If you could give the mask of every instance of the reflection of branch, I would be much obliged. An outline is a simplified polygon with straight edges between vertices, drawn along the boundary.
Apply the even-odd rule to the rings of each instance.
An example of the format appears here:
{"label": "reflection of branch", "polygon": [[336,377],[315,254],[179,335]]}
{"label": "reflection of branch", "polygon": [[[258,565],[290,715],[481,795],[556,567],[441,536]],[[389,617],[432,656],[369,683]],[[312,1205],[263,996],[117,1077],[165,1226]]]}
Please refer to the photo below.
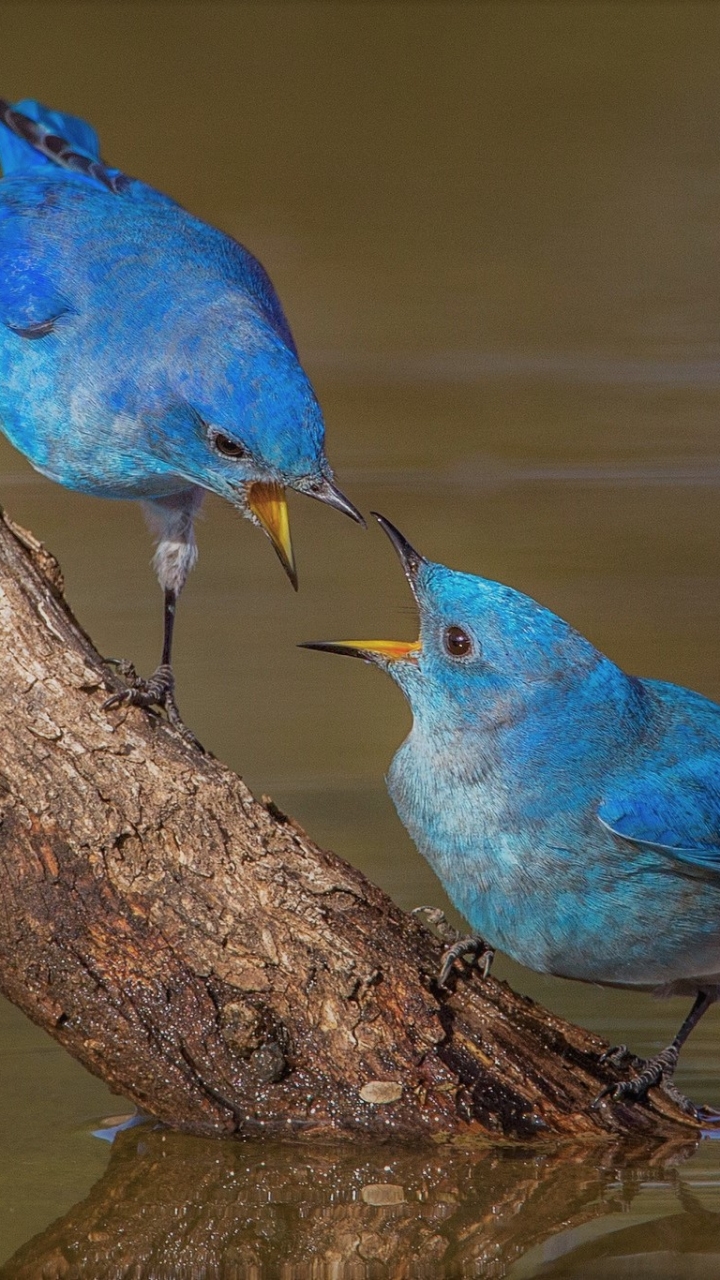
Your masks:
{"label": "reflection of branch", "polygon": [[573,1146],[542,1156],[517,1148],[462,1152],[450,1149],[347,1148],[287,1147],[220,1143],[136,1128],[117,1137],[108,1169],[86,1200],[19,1251],[1,1271],[0,1280],[36,1280],[40,1277],[61,1277],[65,1280],[183,1280],[227,1276],[240,1280],[287,1275],[299,1280],[335,1275],[351,1280],[380,1276],[504,1276],[518,1257],[557,1232],[618,1208],[614,1200],[602,1198],[608,1182],[616,1182],[619,1159],[642,1174],[652,1153],[652,1179],[663,1178],[665,1166],[692,1152],[693,1144],[647,1152],[604,1146],[592,1152]]}
{"label": "reflection of branch", "polygon": [[659,1091],[642,1107],[605,1103],[601,1112],[590,1112],[589,1102],[615,1070],[597,1062],[602,1043],[491,980],[458,980],[453,995],[437,989],[439,944],[355,869],[321,849],[270,803],[258,803],[233,773],[189,747],[161,721],[135,709],[110,715],[102,705],[115,680],[63,602],[58,567],[32,537],[0,518],[0,989],[109,1086],[173,1127],[199,1134],[317,1138],[351,1137],[594,1136],[611,1132],[675,1133],[693,1123]]}

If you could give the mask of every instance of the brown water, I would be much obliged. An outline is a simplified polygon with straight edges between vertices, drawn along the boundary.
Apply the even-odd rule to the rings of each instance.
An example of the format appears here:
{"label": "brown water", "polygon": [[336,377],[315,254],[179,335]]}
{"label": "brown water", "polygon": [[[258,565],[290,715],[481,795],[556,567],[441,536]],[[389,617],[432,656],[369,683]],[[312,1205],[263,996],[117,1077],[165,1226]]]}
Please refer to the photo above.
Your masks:
{"label": "brown water", "polygon": [[[196,3],[4,3],[0,4],[0,87],[6,96],[34,95],[94,120],[107,156],[243,239],[271,270],[327,415],[330,451],[343,486],[360,506],[384,511],[432,558],[509,582],[552,606],[631,671],[679,681],[720,698],[720,325],[720,6],[713,4]],[[77,1273],[90,1276],[578,1276],[720,1277],[720,1144],[662,1153],[485,1153],[474,1159],[393,1151],[288,1154],[128,1133],[113,1151],[89,1135],[97,1117],[117,1111],[119,1103],[9,1006],[3,1006],[0,1058],[0,1260],[68,1211],[23,1264],[29,1277],[100,1220],[102,1250]],[[295,649],[300,639],[361,634],[413,637],[414,613],[398,567],[384,539],[299,498],[291,506],[303,589],[294,597],[264,539],[214,500],[200,529],[201,559],[180,609],[177,662],[182,711],[208,746],[408,906],[445,899],[399,824],[384,791],[383,774],[409,723],[402,696],[376,672]],[[159,647],[160,603],[139,511],[60,491],[0,444],[0,499],[60,555],[72,604],[102,650],[153,668]],[[685,1006],[545,980],[500,962],[515,985],[640,1052],[668,1041]],[[720,1011],[711,1011],[684,1052],[678,1080],[695,1097],[720,1105]]]}

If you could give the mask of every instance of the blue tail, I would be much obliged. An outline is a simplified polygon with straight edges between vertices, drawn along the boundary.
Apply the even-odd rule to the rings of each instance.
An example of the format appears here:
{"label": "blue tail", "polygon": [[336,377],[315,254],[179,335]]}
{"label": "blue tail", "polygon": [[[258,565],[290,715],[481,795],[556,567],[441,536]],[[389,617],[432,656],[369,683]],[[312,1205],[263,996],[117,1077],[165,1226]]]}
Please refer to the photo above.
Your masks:
{"label": "blue tail", "polygon": [[87,122],[71,115],[51,110],[33,100],[24,100],[13,106],[0,98],[0,153],[0,163],[5,175],[52,167],[60,167],[84,174],[99,181],[114,191],[119,191],[124,176],[108,170],[100,159],[99,142],[96,132]]}

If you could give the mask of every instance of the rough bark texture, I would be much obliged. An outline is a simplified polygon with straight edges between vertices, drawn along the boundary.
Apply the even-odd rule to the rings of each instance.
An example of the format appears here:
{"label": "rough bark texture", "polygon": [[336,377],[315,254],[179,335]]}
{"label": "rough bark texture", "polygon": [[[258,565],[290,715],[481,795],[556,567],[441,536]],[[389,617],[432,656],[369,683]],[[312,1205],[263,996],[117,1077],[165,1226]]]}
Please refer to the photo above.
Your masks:
{"label": "rough bark texture", "polygon": [[[436,1280],[442,1276],[502,1279],[531,1248],[547,1241],[588,1221],[627,1210],[643,1181],[676,1183],[675,1163],[688,1156],[693,1143],[628,1149],[627,1143],[606,1145],[594,1160],[574,1143],[542,1155],[524,1148],[465,1152],[443,1150],[365,1151],[308,1148],[300,1160],[297,1150],[199,1142],[178,1135],[151,1133],[138,1137],[137,1129],[116,1140],[108,1169],[86,1199],[19,1251],[0,1270],[0,1280],[188,1280],[215,1277],[232,1280],[284,1277],[300,1280]],[[717,1215],[688,1204],[688,1249],[696,1249],[718,1239]],[[663,1248],[662,1225],[653,1220],[643,1249]],[[585,1275],[570,1265],[562,1275]]]}
{"label": "rough bark texture", "polygon": [[107,714],[101,704],[117,682],[65,606],[58,566],[33,537],[0,520],[0,989],[109,1086],[175,1128],[198,1134],[301,1137],[500,1138],[598,1137],[614,1132],[674,1133],[693,1124],[658,1090],[646,1106],[606,1105],[592,1113],[588,1104],[613,1071],[597,1063],[604,1043],[490,979],[459,980],[452,995],[436,989],[440,944],[353,868],[318,846],[271,805],[256,801],[237,775],[187,746],[161,719],[139,710]]}

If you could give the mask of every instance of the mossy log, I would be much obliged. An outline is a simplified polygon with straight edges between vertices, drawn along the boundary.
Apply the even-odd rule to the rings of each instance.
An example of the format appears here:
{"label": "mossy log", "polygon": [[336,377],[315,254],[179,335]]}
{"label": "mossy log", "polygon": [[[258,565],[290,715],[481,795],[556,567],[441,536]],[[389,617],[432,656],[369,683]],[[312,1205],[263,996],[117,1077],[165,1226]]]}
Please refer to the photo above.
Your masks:
{"label": "mossy log", "polygon": [[3,516],[0,522],[0,989],[92,1072],[167,1125],[194,1134],[303,1139],[379,1138],[448,1140],[598,1138],[611,1134],[675,1135],[695,1127],[659,1089],[642,1106],[607,1103],[592,1111],[590,1101],[615,1073],[598,1059],[606,1044],[490,978],[458,976],[451,993],[436,986],[441,944],[354,868],[322,848],[271,804],[255,800],[241,780],[213,757],[191,748],[161,717],[136,709],[107,713],[101,704],[119,683],[65,604],[59,567],[42,545]]}

